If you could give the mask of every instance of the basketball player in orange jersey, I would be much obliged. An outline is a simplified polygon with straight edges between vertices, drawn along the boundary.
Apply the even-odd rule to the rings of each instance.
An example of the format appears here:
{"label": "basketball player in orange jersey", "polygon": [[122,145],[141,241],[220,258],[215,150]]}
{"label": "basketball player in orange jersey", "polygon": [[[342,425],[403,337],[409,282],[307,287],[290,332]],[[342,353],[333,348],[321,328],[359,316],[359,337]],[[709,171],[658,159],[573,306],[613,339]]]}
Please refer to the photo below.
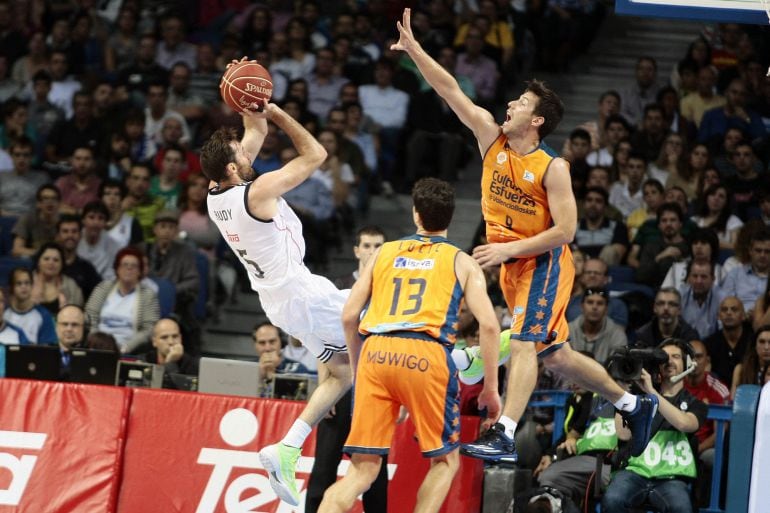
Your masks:
{"label": "basketball player in orange jersey", "polygon": [[[475,248],[472,255],[482,267],[501,266],[500,284],[513,319],[511,329],[511,368],[503,414],[476,442],[464,445],[461,453],[492,461],[517,461],[513,434],[536,383],[538,355],[552,369],[579,386],[601,394],[621,411],[633,434],[631,452],[640,455],[649,441],[651,420],[657,409],[657,398],[646,395],[634,396],[622,390],[597,362],[571,350],[565,313],[574,278],[574,268],[568,244],[573,240],[577,222],[576,206],[567,162],[553,155],[542,139],[553,131],[561,119],[564,107],[557,95],[540,82],[532,81],[520,97],[509,102],[504,123],[500,126],[489,112],[477,106],[462,92],[454,78],[424,51],[413,35],[410,24],[410,11],[407,7],[397,27],[401,38],[390,49],[405,51],[412,59],[425,79],[447,103],[463,123],[474,133],[483,159],[482,188],[482,209],[489,244]],[[467,371],[462,381],[479,380]]]}
{"label": "basketball player in orange jersey", "polygon": [[343,513],[351,508],[357,496],[367,490],[380,471],[381,458],[388,453],[400,406],[405,406],[414,422],[419,445],[424,456],[431,459],[431,466],[418,492],[415,513],[437,512],[443,503],[459,464],[460,411],[457,372],[451,353],[456,338],[460,303],[463,298],[479,323],[480,347],[484,358],[484,388],[478,398],[479,408],[486,407],[491,418],[499,416],[500,400],[497,390],[497,357],[499,350],[499,325],[486,291],[486,282],[480,266],[470,256],[445,239],[454,208],[454,192],[448,183],[432,178],[417,181],[413,189],[413,217],[417,230],[415,235],[384,244],[369,261],[355,284],[343,309],[342,317],[355,385],[352,427],[345,444],[345,452],[351,454],[351,465],[345,477],[327,490],[318,513]]}

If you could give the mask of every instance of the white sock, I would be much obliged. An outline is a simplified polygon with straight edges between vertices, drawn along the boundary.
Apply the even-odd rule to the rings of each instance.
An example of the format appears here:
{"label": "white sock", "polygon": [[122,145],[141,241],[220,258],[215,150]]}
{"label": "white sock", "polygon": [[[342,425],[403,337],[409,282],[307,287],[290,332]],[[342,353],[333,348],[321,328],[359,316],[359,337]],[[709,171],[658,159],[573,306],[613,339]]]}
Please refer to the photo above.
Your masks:
{"label": "white sock", "polygon": [[505,434],[511,439],[513,439],[517,425],[517,422],[506,416],[501,416],[497,422],[503,425],[505,429]]}
{"label": "white sock", "polygon": [[457,369],[460,371],[467,369],[471,363],[469,357],[464,349],[453,349],[451,353],[451,358],[452,358]]}
{"label": "white sock", "polygon": [[304,442],[311,432],[313,428],[304,421],[300,419],[297,419],[281,441],[285,445],[297,448],[301,448]]}
{"label": "white sock", "polygon": [[637,397],[627,392],[625,392],[623,396],[616,402],[615,401],[614,405],[617,409],[622,411],[631,412],[636,408],[637,404]]}

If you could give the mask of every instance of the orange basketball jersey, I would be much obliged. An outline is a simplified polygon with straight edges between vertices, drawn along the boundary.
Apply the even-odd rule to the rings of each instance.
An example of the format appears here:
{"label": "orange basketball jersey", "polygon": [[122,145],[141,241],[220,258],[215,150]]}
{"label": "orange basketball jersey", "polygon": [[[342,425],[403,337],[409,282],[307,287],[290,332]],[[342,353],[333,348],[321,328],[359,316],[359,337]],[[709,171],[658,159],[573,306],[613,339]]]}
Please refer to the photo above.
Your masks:
{"label": "orange basketball jersey", "polygon": [[543,185],[543,179],[554,156],[552,149],[542,143],[533,151],[525,155],[520,155],[508,147],[506,135],[501,134],[489,148],[484,156],[481,187],[482,197],[482,212],[486,225],[486,235],[489,242],[506,242],[528,238],[551,227],[552,221],[546,191]]}
{"label": "orange basketball jersey", "polygon": [[403,239],[386,243],[381,247],[373,271],[372,297],[359,326],[361,335],[407,332],[424,335],[449,346],[453,345],[456,339],[458,311],[463,292],[455,271],[455,261],[460,249],[443,237],[429,237],[414,235]]}

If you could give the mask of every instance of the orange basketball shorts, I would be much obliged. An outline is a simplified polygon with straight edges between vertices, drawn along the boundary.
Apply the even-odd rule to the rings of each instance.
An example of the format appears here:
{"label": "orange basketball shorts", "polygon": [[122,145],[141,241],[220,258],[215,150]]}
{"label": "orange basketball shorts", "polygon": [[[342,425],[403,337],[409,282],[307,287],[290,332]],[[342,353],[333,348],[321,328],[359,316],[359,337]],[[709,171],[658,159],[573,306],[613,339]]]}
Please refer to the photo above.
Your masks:
{"label": "orange basketball shorts", "polygon": [[450,349],[421,334],[415,334],[416,338],[396,336],[371,335],[365,341],[358,364],[355,381],[353,414],[351,429],[344,448],[345,453],[388,454],[400,406],[406,407],[415,426],[419,445],[424,457],[435,457],[451,452],[459,445],[460,425],[459,388],[456,369],[450,355]]}
{"label": "orange basketball shorts", "polygon": [[511,339],[535,343],[540,357],[559,348],[570,337],[566,317],[566,311],[573,285],[575,272],[571,252],[568,246],[563,246],[534,257],[517,259],[502,266],[500,277],[501,289],[512,317]]}

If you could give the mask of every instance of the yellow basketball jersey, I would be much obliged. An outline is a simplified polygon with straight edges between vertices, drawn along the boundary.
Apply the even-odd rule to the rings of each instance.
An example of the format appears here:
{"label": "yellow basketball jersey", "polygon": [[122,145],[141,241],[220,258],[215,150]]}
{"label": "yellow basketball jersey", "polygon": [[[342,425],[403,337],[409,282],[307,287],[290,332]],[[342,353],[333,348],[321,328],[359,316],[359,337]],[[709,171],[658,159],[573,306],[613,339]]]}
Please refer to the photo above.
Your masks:
{"label": "yellow basketball jersey", "polygon": [[482,212],[486,225],[486,235],[489,242],[506,242],[528,238],[551,227],[552,221],[547,195],[543,182],[545,174],[554,157],[550,148],[542,143],[535,150],[525,155],[520,155],[508,147],[506,135],[501,134],[490,147],[484,156],[481,186],[482,200]]}
{"label": "yellow basketball jersey", "polygon": [[458,310],[464,293],[455,273],[455,261],[460,249],[442,237],[428,237],[416,235],[386,243],[381,247],[373,271],[372,296],[358,328],[362,335],[407,332],[418,338],[432,338],[446,345],[453,345],[456,339]]}

